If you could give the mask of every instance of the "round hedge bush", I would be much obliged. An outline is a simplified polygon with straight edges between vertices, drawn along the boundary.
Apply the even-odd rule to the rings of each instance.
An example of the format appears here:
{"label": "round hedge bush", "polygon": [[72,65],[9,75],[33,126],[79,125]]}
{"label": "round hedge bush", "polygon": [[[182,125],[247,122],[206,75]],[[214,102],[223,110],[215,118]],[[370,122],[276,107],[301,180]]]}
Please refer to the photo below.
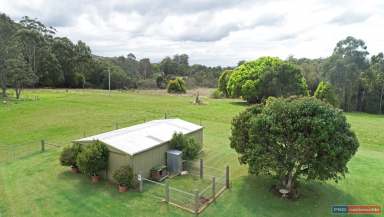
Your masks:
{"label": "round hedge bush", "polygon": [[106,145],[100,142],[96,142],[94,143],[89,145],[85,147],[83,151],[77,156],[77,160],[76,161],[79,168],[82,172],[88,175],[93,176],[97,175],[97,171],[98,172],[107,168],[108,162],[109,151]]}

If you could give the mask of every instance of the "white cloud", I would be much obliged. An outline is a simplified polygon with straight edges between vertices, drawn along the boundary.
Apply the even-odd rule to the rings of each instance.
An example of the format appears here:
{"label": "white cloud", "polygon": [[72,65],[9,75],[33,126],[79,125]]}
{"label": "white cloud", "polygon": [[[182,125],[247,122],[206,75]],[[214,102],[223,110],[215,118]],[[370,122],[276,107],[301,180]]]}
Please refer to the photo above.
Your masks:
{"label": "white cloud", "polygon": [[289,55],[314,58],[329,56],[338,40],[350,35],[364,40],[371,54],[383,51],[384,43],[382,36],[384,32],[384,3],[380,0],[366,1],[362,4],[359,0],[295,0],[291,1],[277,0],[255,0],[251,1],[239,0],[201,0],[193,1],[183,0],[173,1],[161,0],[157,1],[143,0],[120,1],[116,0],[104,1],[78,0],[59,1],[37,0],[24,1],[20,0],[0,0],[0,10],[15,19],[19,19],[25,15],[38,18],[45,23],[57,27],[59,36],[66,36],[75,41],[80,40],[85,41],[97,55],[112,56],[125,55],[132,52],[140,58],[148,57],[157,62],[164,57],[179,53],[186,53],[190,55],[191,62],[213,65],[234,65],[241,59],[254,59],[261,56],[270,55],[285,58]]}

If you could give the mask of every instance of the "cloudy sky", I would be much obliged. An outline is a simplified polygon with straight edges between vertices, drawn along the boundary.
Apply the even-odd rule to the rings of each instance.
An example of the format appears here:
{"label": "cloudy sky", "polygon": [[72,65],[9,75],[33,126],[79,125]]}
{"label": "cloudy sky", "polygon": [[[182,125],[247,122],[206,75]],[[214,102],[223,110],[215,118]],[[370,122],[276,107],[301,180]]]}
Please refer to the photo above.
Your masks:
{"label": "cloudy sky", "polygon": [[14,19],[18,20],[25,15],[38,19],[57,28],[59,36],[66,36],[74,41],[81,40],[86,42],[96,55],[113,56],[125,55],[132,52],[139,58],[148,57],[155,63],[166,56],[171,56],[177,53],[187,53],[190,57],[190,62],[211,65],[234,65],[240,60],[248,60],[267,55],[285,58],[289,56],[316,58],[330,55],[336,43],[349,35],[363,39],[366,43],[371,54],[384,51],[384,0],[253,0],[178,0],[56,0],[0,0],[0,11],[7,14]]}

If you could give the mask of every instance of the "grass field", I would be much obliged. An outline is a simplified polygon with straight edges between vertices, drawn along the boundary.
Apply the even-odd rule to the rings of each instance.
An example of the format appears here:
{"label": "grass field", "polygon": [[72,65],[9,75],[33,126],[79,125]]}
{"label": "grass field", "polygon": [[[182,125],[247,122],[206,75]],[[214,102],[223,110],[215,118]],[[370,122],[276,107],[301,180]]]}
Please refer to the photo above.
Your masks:
{"label": "grass field", "polygon": [[[38,90],[31,90],[24,93],[31,99],[35,96],[39,96],[39,100],[28,100],[0,105],[0,146],[1,150],[11,150],[12,145],[39,149],[39,140],[44,139],[49,143],[62,145],[82,136],[111,130],[117,125],[123,127],[153,119],[163,118],[165,113],[171,117],[177,117],[197,123],[201,122],[204,127],[204,158],[207,165],[222,168],[226,165],[230,165],[233,188],[225,193],[219,200],[205,211],[201,216],[251,216],[260,217],[269,216],[282,217],[313,216],[318,217],[331,216],[331,206],[337,204],[369,204],[384,205],[384,116],[357,113],[347,114],[348,120],[357,134],[361,144],[358,152],[349,164],[350,173],[339,183],[303,182],[301,186],[302,196],[298,201],[287,201],[276,197],[269,192],[272,180],[266,177],[248,176],[246,167],[238,165],[236,153],[229,146],[230,122],[234,115],[245,109],[246,105],[238,100],[214,99],[204,98],[206,105],[193,105],[191,96],[172,96],[147,92],[113,92],[110,96],[102,91],[90,91]],[[118,194],[115,187],[105,182],[92,186],[88,177],[69,173],[67,168],[60,166],[58,160],[59,149],[51,148],[43,153],[38,153],[10,162],[0,164],[0,216],[159,216],[190,216],[192,215],[160,202],[147,193],[130,192],[125,194]]]}

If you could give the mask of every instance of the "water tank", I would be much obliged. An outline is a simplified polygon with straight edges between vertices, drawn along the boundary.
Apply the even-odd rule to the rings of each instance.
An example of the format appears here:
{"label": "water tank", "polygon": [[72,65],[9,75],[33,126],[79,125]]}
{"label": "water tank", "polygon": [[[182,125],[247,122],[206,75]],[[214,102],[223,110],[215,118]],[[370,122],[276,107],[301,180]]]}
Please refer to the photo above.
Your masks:
{"label": "water tank", "polygon": [[182,169],[182,151],[176,150],[169,150],[165,153],[167,153],[167,165],[168,171],[172,174],[177,174],[181,173]]}

